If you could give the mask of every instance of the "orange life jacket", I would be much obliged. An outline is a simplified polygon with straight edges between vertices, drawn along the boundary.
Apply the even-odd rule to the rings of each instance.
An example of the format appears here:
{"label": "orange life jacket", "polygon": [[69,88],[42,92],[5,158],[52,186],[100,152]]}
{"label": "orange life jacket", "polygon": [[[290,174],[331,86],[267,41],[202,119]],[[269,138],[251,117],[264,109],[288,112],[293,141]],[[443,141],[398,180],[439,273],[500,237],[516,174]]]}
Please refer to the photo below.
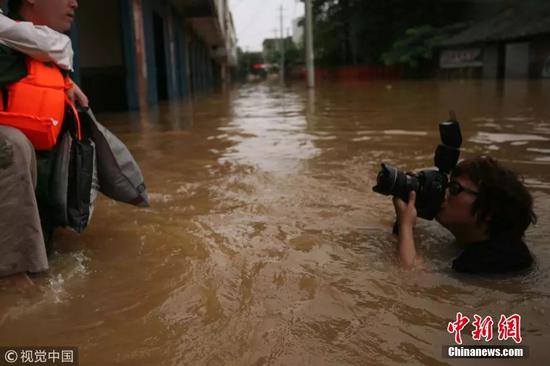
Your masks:
{"label": "orange life jacket", "polygon": [[[0,125],[7,125],[18,129],[23,132],[32,143],[36,150],[50,150],[55,146],[65,117],[65,108],[67,103],[74,111],[74,105],[66,93],[72,86],[71,79],[65,78],[57,66],[47,64],[31,58],[27,56],[27,76],[7,86],[7,105],[4,105],[4,100],[0,97]],[[77,134],[80,139],[80,126],[77,120]],[[77,119],[79,114],[75,113]]]}

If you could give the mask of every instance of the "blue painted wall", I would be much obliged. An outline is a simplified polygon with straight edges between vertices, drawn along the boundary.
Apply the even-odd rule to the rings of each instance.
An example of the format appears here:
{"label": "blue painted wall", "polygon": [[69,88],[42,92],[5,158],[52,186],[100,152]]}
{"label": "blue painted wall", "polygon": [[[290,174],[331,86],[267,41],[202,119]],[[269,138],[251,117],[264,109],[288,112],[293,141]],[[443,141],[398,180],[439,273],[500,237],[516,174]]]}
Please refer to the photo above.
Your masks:
{"label": "blue painted wall", "polygon": [[147,88],[148,94],[147,99],[149,104],[154,106],[158,101],[158,93],[156,80],[157,78],[154,48],[155,46],[153,30],[153,23],[151,1],[149,0],[143,0],[142,4],[143,20],[145,44],[145,49],[147,68]]}
{"label": "blue painted wall", "polygon": [[208,48],[200,39],[193,35],[191,42],[190,50],[192,89],[194,93],[205,91],[213,87],[212,68],[212,64]]}
{"label": "blue painted wall", "polygon": [[176,55],[176,82],[177,80],[176,92],[179,97],[189,97],[189,81],[187,77],[187,51],[186,47],[187,35],[184,27],[184,23],[181,14],[174,14],[175,26]]}
{"label": "blue painted wall", "polygon": [[[166,0],[143,0],[143,9],[146,55],[147,60],[148,100],[149,104],[153,105],[158,103],[158,97],[159,93],[157,85],[157,77],[158,67],[156,64],[155,49],[161,45],[155,44],[153,14],[155,13],[161,17],[163,22],[164,46],[163,50],[164,54],[167,82],[167,91],[168,99],[172,99],[178,95],[177,75],[174,75],[173,69],[171,62],[169,31],[168,23],[172,10]],[[176,34],[177,24],[173,24],[174,33]]]}

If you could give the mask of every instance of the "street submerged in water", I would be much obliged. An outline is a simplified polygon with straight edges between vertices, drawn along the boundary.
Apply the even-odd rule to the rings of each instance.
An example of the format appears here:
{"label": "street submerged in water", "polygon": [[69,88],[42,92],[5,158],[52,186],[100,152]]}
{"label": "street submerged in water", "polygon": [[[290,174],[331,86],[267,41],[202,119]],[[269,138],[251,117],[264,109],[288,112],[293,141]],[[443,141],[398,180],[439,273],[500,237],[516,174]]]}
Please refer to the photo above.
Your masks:
{"label": "street submerged in water", "polygon": [[[97,116],[127,144],[143,169],[152,202],[150,209],[139,209],[100,198],[91,225],[82,236],[62,231],[56,234],[57,251],[51,259],[49,273],[37,279],[41,292],[22,295],[3,290],[0,300],[0,344],[79,346],[80,365],[386,365],[408,363],[435,365],[462,363],[442,357],[442,347],[455,343],[446,326],[457,314],[490,316],[521,314],[523,345],[529,346],[529,357],[519,363],[542,364],[548,359],[550,338],[550,250],[548,246],[550,210],[550,81],[482,81],[452,82],[447,81],[324,84],[310,93],[302,85],[284,88],[267,84],[253,84],[187,102],[165,104],[144,114],[133,113]],[[409,170],[433,165],[433,153],[439,141],[438,123],[446,119],[450,108],[456,112],[464,137],[462,158],[488,153],[523,175],[534,197],[539,223],[528,230],[526,240],[537,261],[534,270],[522,276],[481,278],[454,274],[449,265],[459,252],[448,233],[434,222],[418,221],[417,232],[419,250],[426,259],[423,270],[401,271],[396,258],[396,238],[390,233],[394,215],[391,199],[371,192],[381,161]],[[492,360],[488,364],[518,363],[518,360]]]}

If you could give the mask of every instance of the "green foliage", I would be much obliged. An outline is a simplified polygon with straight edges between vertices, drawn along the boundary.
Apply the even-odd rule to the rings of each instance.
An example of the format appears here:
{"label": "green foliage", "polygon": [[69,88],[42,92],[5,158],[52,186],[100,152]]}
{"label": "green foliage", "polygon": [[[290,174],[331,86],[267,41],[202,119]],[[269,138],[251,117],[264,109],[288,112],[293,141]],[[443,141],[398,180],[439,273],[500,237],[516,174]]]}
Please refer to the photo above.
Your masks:
{"label": "green foliage", "polygon": [[402,64],[412,68],[417,68],[423,60],[431,60],[433,55],[433,51],[445,38],[444,33],[440,30],[436,29],[429,25],[424,25],[407,29],[405,35],[394,43],[390,51],[383,53],[382,58],[383,62],[388,65]]}
{"label": "green foliage", "polygon": [[[381,55],[391,49],[390,53],[394,54],[392,46],[399,38],[402,42],[397,45],[396,57],[402,57],[406,64],[414,64],[424,57],[428,57],[434,45],[441,41],[437,29],[459,22],[468,16],[473,0],[313,0],[314,18],[315,51],[318,64],[323,65],[375,64],[387,60]],[[403,37],[407,30],[411,31]],[[406,50],[409,46],[413,50]]]}
{"label": "green foliage", "polygon": [[[297,63],[302,62],[303,58],[303,51],[299,49],[294,43],[290,37],[285,39],[284,43],[285,51],[285,64],[293,64]],[[275,40],[276,44],[272,45],[269,50],[265,56],[267,63],[278,64],[280,61],[281,56],[279,40]]]}

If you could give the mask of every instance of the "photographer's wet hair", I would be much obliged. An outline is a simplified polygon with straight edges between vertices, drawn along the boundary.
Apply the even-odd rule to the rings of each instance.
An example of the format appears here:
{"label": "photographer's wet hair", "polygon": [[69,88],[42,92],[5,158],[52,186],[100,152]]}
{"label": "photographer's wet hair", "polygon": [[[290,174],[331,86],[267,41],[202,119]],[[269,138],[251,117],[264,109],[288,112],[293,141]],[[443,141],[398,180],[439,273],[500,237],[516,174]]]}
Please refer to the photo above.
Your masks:
{"label": "photographer's wet hair", "polygon": [[523,179],[514,172],[504,167],[493,158],[484,156],[461,161],[453,171],[451,177],[467,177],[478,187],[479,193],[472,209],[479,223],[489,220],[489,233],[491,237],[503,235],[510,235],[516,237],[522,237],[529,225],[536,223],[537,217],[533,210],[533,198],[523,183]]}

